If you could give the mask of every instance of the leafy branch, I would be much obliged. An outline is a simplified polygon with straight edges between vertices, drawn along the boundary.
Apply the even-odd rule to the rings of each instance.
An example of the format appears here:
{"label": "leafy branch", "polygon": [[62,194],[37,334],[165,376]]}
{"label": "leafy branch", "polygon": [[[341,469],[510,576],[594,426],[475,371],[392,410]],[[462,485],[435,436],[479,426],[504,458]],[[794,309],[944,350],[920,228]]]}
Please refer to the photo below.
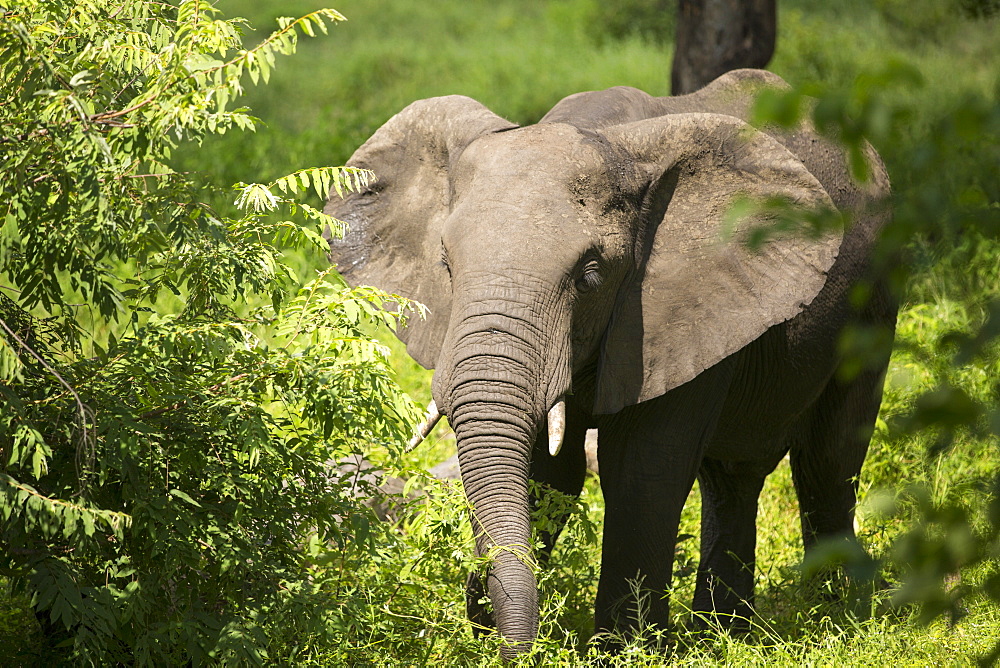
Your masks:
{"label": "leafy branch", "polygon": [[[350,290],[330,269],[302,290],[283,253],[298,246],[319,251],[324,243],[318,227],[342,230],[342,223],[295,198],[311,191],[321,197],[367,187],[374,175],[363,170],[328,167],[301,170],[266,185],[240,185],[241,216],[227,219],[200,202],[205,178],[173,169],[173,152],[182,142],[254,123],[246,111],[225,112],[227,101],[242,94],[241,76],[267,80],[276,55],[293,53],[299,33],[314,35],[342,17],[331,9],[279,21],[279,29],[261,45],[240,51],[238,21],[216,20],[217,11],[207,2],[21,0],[15,20],[0,23],[0,125],[3,135],[0,176],[0,272],[4,278],[0,315],[0,565],[14,587],[31,594],[32,605],[69,636],[59,660],[108,664],[261,663],[296,606],[314,606],[321,594],[315,573],[303,564],[303,544],[321,561],[336,542],[338,559],[356,560],[374,550],[368,508],[343,489],[354,483],[329,468],[328,463],[378,447],[396,453],[407,439],[417,409],[394,383],[384,348],[366,334],[376,325],[397,322],[382,305],[407,302],[374,290]],[[305,223],[268,218],[276,206]]]}

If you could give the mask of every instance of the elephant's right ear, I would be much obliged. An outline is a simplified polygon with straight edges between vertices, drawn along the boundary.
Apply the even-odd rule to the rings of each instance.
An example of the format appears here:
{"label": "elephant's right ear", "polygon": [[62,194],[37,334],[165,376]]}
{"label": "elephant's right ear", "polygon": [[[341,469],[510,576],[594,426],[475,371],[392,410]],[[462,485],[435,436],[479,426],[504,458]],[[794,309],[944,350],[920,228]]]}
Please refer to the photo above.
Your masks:
{"label": "elephant's right ear", "polygon": [[351,285],[368,284],[425,304],[430,312],[425,320],[412,316],[398,334],[412,357],[425,368],[434,368],[451,311],[451,281],[442,260],[441,230],[449,213],[451,200],[450,168],[465,148],[479,136],[516,127],[474,100],[460,95],[416,101],[386,122],[348,161],[349,166],[373,170],[377,180],[366,190],[342,198],[332,192],[324,212],[348,223],[348,230],[341,240],[328,235],[331,259]]}
{"label": "elephant's right ear", "polygon": [[734,117],[709,113],[684,113],[661,116],[611,128],[603,132],[610,142],[625,149],[647,171],[650,180],[643,208],[644,233],[636,253],[637,269],[633,278],[622,286],[616,310],[603,342],[594,411],[604,414],[663,395],[751,343],[771,327],[794,317],[813,301],[827,283],[827,273],[839,254],[842,230],[825,230],[814,238],[800,234],[774,234],[756,249],[746,243],[756,231],[773,224],[765,208],[727,223],[730,206],[740,197],[758,201],[773,198],[794,204],[804,212],[834,209],[829,193],[799,159],[775,139]]}

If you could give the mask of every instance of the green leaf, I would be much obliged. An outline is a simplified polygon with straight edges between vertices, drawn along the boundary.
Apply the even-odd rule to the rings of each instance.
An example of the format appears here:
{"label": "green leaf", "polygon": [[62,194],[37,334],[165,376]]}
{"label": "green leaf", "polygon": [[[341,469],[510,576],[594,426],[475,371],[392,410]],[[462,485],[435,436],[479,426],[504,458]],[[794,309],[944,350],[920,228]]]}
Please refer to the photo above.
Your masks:
{"label": "green leaf", "polygon": [[185,492],[177,488],[173,488],[169,490],[169,494],[182,500],[191,505],[198,507],[202,506]]}

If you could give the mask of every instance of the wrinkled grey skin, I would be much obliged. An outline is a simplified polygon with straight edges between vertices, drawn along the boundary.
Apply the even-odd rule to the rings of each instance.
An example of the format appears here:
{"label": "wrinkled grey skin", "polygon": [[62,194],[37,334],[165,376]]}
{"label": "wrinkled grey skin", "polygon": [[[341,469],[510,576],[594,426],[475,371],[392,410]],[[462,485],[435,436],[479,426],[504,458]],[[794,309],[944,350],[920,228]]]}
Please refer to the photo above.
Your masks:
{"label": "wrinkled grey skin", "polygon": [[[823,536],[852,535],[856,484],[879,405],[885,361],[845,383],[836,379],[838,333],[853,319],[893,327],[896,307],[879,281],[862,313],[850,307],[848,293],[870,270],[869,250],[886,217],[887,180],[879,157],[869,150],[874,181],[862,188],[851,181],[841,152],[804,127],[792,133],[754,132],[744,123],[755,92],[784,82],[767,72],[741,70],[725,75],[694,95],[658,99],[628,87],[574,95],[563,100],[536,125],[518,128],[471,99],[455,96],[418,101],[387,121],[348,163],[374,170],[379,179],[369,191],[331,200],[326,211],[350,223],[344,240],[330,239],[331,256],[350,283],[374,285],[422,302],[431,309],[426,321],[414,317],[399,334],[418,363],[435,370],[432,395],[456,432],[463,484],[473,509],[477,552],[493,557],[487,577],[469,576],[467,605],[474,623],[499,629],[507,658],[528,650],[539,628],[535,560],[530,545],[528,477],[559,491],[579,495],[585,472],[584,439],[587,428],[599,429],[599,461],[606,508],[601,578],[596,602],[595,631],[633,631],[636,603],[631,580],[650,593],[645,621],[661,628],[669,622],[667,601],[679,514],[697,475],[703,497],[702,542],[694,610],[746,617],[752,609],[756,503],[765,476],[789,452],[807,549]],[[728,236],[722,219],[737,194],[789,197],[807,207],[836,207],[853,215],[853,227],[815,240],[792,236],[772,241],[756,254],[740,242],[747,229],[766,222],[746,219]],[[565,445],[555,458],[546,449],[546,412],[563,395],[568,411]],[[478,602],[486,592],[493,612]]]}

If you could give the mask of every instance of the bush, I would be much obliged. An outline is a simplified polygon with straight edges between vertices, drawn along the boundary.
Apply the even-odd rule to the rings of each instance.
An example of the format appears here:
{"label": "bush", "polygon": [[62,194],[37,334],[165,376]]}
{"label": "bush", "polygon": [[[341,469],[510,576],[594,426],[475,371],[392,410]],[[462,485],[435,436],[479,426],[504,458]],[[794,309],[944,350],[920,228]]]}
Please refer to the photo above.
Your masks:
{"label": "bush", "polygon": [[[392,380],[384,348],[363,334],[375,323],[395,322],[381,307],[388,296],[373,290],[350,290],[331,270],[314,277],[301,289],[281,249],[306,248],[317,254],[326,246],[317,229],[338,222],[291,198],[298,193],[361,188],[372,176],[363,171],[333,168],[307,169],[267,184],[239,184],[237,218],[223,218],[201,202],[202,179],[171,169],[171,153],[182,142],[255,124],[244,110],[229,110],[244,77],[267,80],[277,55],[293,53],[299,32],[311,35],[342,17],[323,9],[296,20],[280,19],[278,30],[253,50],[242,49],[238,21],[222,21],[209,3],[185,0],[175,6],[150,0],[67,2],[0,1],[0,118],[2,214],[0,233],[0,570],[17,591],[28,593],[50,641],[61,645],[64,660],[97,664],[165,665],[218,660],[260,664],[290,616],[325,588],[316,564],[336,558],[342,567],[374,550],[371,512],[358,501],[358,481],[329,469],[328,462],[379,444],[398,451],[416,411]],[[277,217],[283,209],[310,219],[312,229]]]}
{"label": "bush", "polygon": [[[867,514],[879,521],[897,521],[898,536],[888,545],[883,564],[901,583],[891,599],[895,605],[918,604],[923,623],[945,615],[952,624],[962,617],[970,601],[986,601],[993,607],[1000,605],[1000,576],[994,568],[1000,551],[1000,471],[996,456],[996,439],[1000,433],[1000,300],[997,296],[997,253],[1000,243],[1000,163],[985,156],[995,156],[1000,145],[1000,110],[988,100],[970,96],[955,100],[944,115],[932,121],[932,132],[913,146],[913,159],[899,172],[893,199],[894,219],[882,233],[876,254],[882,270],[904,303],[877,437],[888,446],[866,466],[878,493],[872,495]],[[813,84],[761,96],[756,107],[758,122],[790,125],[808,112],[817,129],[846,146],[857,177],[866,177],[859,151],[866,137],[878,145],[900,144],[918,110],[902,101],[890,102],[886,91],[895,88],[921,89],[925,82],[917,70],[900,62],[892,62],[860,74],[851,88],[841,91]],[[876,332],[857,329],[846,331],[841,343],[847,358],[839,373],[857,373],[873,348],[890,340]],[[1000,658],[999,642],[982,659],[990,666]],[[805,91],[818,99],[812,106],[802,97]],[[962,572],[973,576],[962,583]],[[864,291],[855,296],[863,303]]]}

